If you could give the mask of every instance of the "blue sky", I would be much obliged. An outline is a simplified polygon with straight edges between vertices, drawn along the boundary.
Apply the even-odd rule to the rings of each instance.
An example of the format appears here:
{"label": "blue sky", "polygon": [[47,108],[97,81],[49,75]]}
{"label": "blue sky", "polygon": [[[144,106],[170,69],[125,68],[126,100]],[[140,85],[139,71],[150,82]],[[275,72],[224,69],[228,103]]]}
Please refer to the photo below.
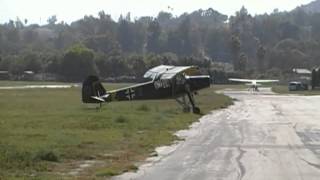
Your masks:
{"label": "blue sky", "polygon": [[[159,11],[168,11],[175,15],[179,15],[185,12],[191,12],[201,8],[203,9],[212,8],[224,14],[232,15],[243,6],[245,6],[251,14],[271,13],[277,7],[280,11],[291,10],[297,6],[311,2],[313,0],[195,0],[191,1],[181,0],[0,0],[0,23],[8,22],[9,18],[15,20],[18,16],[21,20],[28,19],[29,24],[32,23],[45,24],[49,16],[56,15],[59,21],[64,21],[69,23],[73,21],[81,18],[85,15],[92,15],[96,16],[99,11],[104,10],[107,14],[111,14],[112,18],[117,20],[120,14],[126,14],[130,12],[132,18],[143,16],[156,16]],[[171,7],[169,10],[168,6]]]}

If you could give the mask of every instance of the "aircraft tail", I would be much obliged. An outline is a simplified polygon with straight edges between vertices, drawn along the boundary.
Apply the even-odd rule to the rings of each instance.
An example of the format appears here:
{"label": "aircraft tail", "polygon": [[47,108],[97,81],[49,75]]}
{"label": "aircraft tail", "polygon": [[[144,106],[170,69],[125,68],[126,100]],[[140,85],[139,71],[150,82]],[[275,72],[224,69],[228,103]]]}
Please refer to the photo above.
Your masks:
{"label": "aircraft tail", "polygon": [[107,92],[101,83],[98,77],[97,76],[89,75],[84,81],[82,85],[82,99],[83,103],[100,103],[105,102],[108,96]]}

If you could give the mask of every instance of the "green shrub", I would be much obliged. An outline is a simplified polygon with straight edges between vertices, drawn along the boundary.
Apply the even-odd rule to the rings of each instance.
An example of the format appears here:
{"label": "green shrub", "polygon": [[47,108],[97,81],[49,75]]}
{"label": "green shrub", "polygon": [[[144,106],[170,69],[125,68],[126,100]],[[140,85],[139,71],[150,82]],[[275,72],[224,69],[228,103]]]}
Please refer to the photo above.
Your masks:
{"label": "green shrub", "polygon": [[150,111],[150,108],[145,104],[140,105],[137,109],[137,110],[146,112]]}
{"label": "green shrub", "polygon": [[59,160],[58,156],[53,152],[49,150],[50,151],[45,150],[43,151],[39,151],[36,155],[35,159],[39,159],[40,160],[54,162],[58,162]]}
{"label": "green shrub", "polygon": [[115,122],[120,123],[124,123],[128,122],[128,119],[126,117],[119,115],[121,116],[118,116],[115,120]]}

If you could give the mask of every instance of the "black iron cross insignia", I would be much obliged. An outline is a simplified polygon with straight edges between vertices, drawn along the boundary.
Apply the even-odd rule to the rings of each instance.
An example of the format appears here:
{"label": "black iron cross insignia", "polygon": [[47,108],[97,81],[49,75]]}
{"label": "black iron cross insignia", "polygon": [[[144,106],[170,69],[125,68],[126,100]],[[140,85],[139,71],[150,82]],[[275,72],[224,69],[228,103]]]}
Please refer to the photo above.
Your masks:
{"label": "black iron cross insignia", "polygon": [[130,100],[131,100],[135,97],[135,93],[134,89],[128,88],[130,89],[127,89],[126,93],[125,93],[127,98]]}

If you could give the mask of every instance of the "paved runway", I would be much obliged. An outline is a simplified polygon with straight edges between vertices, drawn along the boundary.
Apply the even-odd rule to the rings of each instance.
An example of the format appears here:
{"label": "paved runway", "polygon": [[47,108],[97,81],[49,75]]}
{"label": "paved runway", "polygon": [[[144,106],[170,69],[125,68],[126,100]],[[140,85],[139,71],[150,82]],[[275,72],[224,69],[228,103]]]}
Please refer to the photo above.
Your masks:
{"label": "paved runway", "polygon": [[229,90],[224,93],[236,99],[235,104],[227,109],[216,111],[201,118],[199,122],[192,125],[191,129],[178,132],[178,135],[185,138],[185,141],[179,143],[173,146],[158,148],[159,156],[140,167],[138,173],[126,173],[113,179],[120,180],[127,179],[150,180],[243,180],[320,180],[320,96],[295,96],[275,95],[268,89],[262,89],[261,92],[253,93],[246,91],[237,91]]}
{"label": "paved runway", "polygon": [[25,85],[9,86],[0,86],[0,90],[8,90],[25,89],[55,89],[66,88],[70,88],[79,87],[79,85],[77,84],[73,84],[71,85]]}

